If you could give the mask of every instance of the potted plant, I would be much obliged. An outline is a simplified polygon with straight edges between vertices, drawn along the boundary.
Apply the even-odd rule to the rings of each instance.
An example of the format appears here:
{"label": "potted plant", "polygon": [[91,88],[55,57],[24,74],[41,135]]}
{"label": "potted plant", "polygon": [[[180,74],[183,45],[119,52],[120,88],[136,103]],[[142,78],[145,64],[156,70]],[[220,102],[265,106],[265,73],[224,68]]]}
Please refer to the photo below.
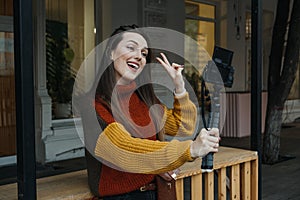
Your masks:
{"label": "potted plant", "polygon": [[55,118],[66,118],[70,117],[71,113],[71,103],[73,87],[75,79],[74,73],[71,67],[71,63],[74,57],[74,51],[69,47],[67,34],[67,24],[61,22],[48,20],[46,24],[46,50],[47,82],[47,86],[48,92],[51,98],[53,103],[52,105]]}

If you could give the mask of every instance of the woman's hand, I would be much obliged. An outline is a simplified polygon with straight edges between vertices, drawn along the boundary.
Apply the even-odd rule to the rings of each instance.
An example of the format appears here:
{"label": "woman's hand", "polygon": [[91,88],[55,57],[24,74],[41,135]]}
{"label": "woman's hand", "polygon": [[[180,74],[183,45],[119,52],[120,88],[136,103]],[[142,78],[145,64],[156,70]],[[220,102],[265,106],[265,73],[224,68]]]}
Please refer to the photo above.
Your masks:
{"label": "woman's hand", "polygon": [[220,138],[219,135],[219,129],[215,128],[213,128],[207,131],[206,129],[202,129],[200,133],[197,138],[193,142],[191,145],[190,149],[191,155],[194,158],[198,157],[202,157],[204,156],[210,152],[218,152]]}
{"label": "woman's hand", "polygon": [[183,65],[181,65],[174,63],[170,64],[165,54],[161,53],[162,58],[157,57],[156,59],[159,61],[166,70],[170,76],[174,83],[175,87],[175,93],[180,94],[184,93],[186,91],[185,88],[183,77],[182,75]]}

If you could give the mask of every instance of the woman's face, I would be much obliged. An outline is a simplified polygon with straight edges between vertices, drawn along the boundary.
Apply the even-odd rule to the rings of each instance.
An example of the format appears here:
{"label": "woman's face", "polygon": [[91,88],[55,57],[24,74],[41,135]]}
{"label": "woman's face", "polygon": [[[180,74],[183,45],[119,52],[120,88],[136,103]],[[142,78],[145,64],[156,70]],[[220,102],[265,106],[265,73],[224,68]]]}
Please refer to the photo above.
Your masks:
{"label": "woman's face", "polygon": [[122,39],[116,47],[111,53],[111,57],[114,62],[115,73],[118,84],[128,84],[136,78],[142,71],[146,64],[146,58],[148,54],[148,46],[146,41],[143,36],[137,33],[129,32],[123,33]]}

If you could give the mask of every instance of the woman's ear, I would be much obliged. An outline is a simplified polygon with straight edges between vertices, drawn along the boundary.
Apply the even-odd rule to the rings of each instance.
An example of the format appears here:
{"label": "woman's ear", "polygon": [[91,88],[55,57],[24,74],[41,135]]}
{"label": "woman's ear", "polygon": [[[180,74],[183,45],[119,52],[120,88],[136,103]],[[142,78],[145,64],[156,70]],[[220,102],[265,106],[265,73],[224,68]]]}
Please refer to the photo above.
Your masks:
{"label": "woman's ear", "polygon": [[111,61],[114,61],[114,51],[111,51],[110,56]]}

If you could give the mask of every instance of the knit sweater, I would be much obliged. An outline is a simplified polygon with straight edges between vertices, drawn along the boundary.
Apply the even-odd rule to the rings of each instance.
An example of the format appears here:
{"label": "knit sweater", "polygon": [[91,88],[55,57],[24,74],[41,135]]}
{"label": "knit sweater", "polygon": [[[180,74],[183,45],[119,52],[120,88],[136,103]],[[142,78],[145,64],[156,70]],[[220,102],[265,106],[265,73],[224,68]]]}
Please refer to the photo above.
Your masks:
{"label": "knit sweater", "polygon": [[[125,193],[136,190],[142,186],[153,181],[155,174],[169,171],[177,168],[188,161],[192,161],[190,150],[191,140],[183,141],[173,140],[169,142],[165,142],[156,140],[156,128],[146,105],[138,96],[134,91],[136,86],[134,82],[130,85],[126,86],[121,86],[117,89],[121,94],[121,105],[126,105],[125,115],[138,126],[137,131],[141,130],[144,135],[137,133],[130,133],[124,125],[116,121],[113,116],[100,101],[96,101],[95,106],[97,112],[100,116],[108,125],[99,136],[95,148],[95,155],[99,157],[103,162],[100,178],[99,187],[99,192],[101,196],[115,195]],[[192,135],[195,128],[196,122],[196,107],[189,99],[188,93],[183,96],[174,100],[174,109],[168,109],[162,105],[164,128],[165,134],[175,136]]]}

